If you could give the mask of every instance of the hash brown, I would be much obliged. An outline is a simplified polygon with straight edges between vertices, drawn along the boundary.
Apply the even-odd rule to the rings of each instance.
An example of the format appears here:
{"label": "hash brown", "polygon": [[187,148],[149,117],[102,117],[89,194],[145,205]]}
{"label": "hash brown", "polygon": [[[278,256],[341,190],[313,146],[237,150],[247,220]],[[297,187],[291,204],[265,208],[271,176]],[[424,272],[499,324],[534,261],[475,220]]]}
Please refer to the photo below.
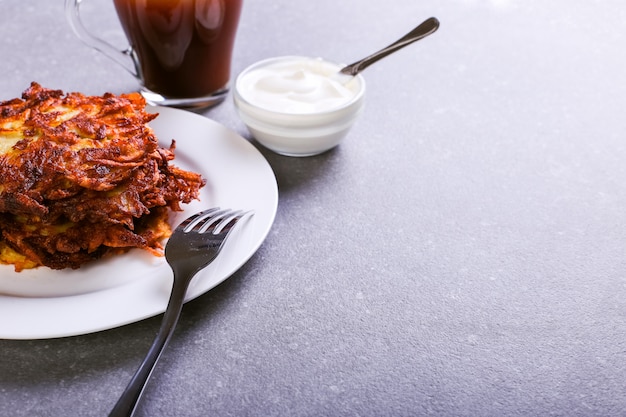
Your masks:
{"label": "hash brown", "polygon": [[145,101],[139,93],[116,95],[107,93],[99,97],[47,89],[33,82],[21,98],[0,102],[0,262],[13,264],[16,271],[42,265],[55,269],[76,268],[89,261],[133,248],[142,248],[157,254],[162,254],[161,240],[171,233],[167,219],[169,210],[181,210],[181,204],[197,199],[205,180],[197,173],[182,170],[170,163],[175,158],[175,140],[169,148],[160,147],[153,131],[147,124],[158,115],[145,112]]}

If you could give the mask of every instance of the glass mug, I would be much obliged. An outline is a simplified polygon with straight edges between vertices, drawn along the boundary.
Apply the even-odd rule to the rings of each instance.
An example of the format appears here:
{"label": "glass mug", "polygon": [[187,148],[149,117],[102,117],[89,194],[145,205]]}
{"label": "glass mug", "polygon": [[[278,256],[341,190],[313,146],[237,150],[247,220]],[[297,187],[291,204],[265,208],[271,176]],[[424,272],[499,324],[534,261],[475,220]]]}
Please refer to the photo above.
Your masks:
{"label": "glass mug", "polygon": [[106,41],[91,34],[85,27],[80,18],[80,5],[86,0],[66,0],[65,5],[66,16],[74,32],[83,42],[106,55],[122,66],[139,80],[142,94],[150,104],[180,107],[206,107],[218,104],[225,98],[229,90],[232,53],[243,0],[113,0],[117,14],[130,45],[128,49],[121,51]]}

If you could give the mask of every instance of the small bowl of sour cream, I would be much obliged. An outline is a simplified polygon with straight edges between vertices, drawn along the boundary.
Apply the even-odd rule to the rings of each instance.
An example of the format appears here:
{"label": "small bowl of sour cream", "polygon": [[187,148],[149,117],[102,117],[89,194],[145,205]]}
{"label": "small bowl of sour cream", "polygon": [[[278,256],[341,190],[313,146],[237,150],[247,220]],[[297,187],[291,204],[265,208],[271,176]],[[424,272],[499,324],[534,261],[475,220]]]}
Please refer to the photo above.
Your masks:
{"label": "small bowl of sour cream", "polygon": [[350,78],[337,73],[343,66],[322,59],[296,56],[283,56],[264,60],[252,65],[239,74],[235,82],[234,91],[234,101],[240,117],[254,138],[265,147],[277,153],[290,156],[312,156],[326,151],[338,145],[346,135],[363,109],[365,93],[365,80],[360,74]]}

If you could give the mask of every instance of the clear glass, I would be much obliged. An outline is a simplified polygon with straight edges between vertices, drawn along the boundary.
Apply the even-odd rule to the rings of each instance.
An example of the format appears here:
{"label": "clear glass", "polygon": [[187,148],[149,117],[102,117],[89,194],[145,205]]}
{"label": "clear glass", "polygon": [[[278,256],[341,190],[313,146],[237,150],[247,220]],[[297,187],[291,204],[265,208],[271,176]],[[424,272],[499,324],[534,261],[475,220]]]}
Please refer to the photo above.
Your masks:
{"label": "clear glass", "polygon": [[215,105],[223,101],[229,92],[232,55],[243,0],[112,0],[122,27],[129,42],[129,48],[119,50],[104,40],[90,33],[81,20],[80,7],[86,0],[65,0],[66,17],[76,35],[89,46],[104,54],[128,70],[139,81],[141,94],[152,104],[179,107],[206,107]]}

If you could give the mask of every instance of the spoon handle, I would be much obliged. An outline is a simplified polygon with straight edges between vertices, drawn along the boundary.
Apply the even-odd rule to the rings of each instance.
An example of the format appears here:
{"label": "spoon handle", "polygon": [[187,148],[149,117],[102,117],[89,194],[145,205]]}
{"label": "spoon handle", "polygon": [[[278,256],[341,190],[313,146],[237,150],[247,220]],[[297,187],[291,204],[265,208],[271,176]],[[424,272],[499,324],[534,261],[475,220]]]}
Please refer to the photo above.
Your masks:
{"label": "spoon handle", "polygon": [[404,36],[385,48],[367,57],[345,67],[340,70],[341,73],[353,76],[359,73],[372,64],[394,52],[435,32],[439,26],[438,18],[432,17],[423,22]]}

